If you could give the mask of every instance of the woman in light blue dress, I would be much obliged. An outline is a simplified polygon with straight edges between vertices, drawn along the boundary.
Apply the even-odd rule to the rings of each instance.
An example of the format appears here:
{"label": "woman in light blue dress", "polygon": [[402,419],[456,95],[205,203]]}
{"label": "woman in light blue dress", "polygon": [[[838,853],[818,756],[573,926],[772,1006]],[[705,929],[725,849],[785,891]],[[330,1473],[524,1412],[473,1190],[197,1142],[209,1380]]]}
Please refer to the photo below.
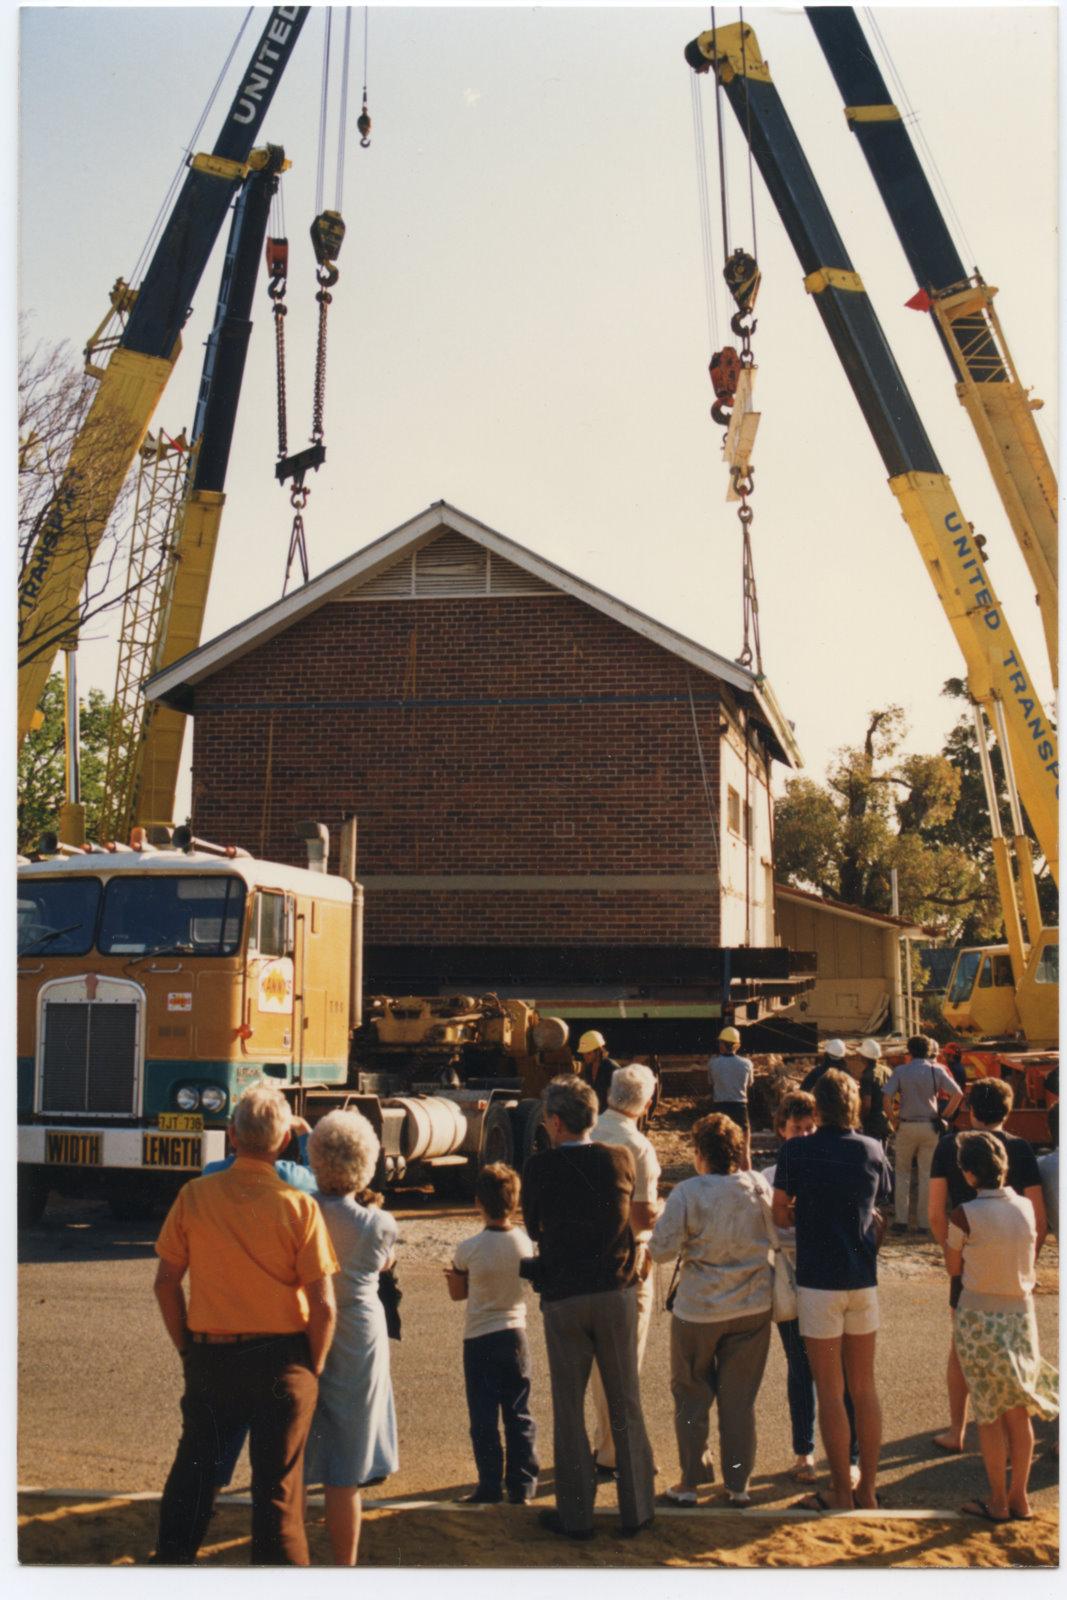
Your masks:
{"label": "woman in light blue dress", "polygon": [[305,1480],[324,1486],[327,1530],[335,1565],[355,1566],[361,1529],[361,1487],[380,1481],[398,1468],[397,1433],[385,1313],[378,1291],[378,1274],[394,1261],[398,1226],[391,1214],[357,1199],[369,1182],[378,1158],[379,1142],[369,1122],[357,1112],[335,1110],[316,1123],[308,1143],[308,1155],[319,1191],[318,1200],[341,1269],[334,1279],[338,1318],[335,1334],[319,1384],[319,1395],[307,1446]]}

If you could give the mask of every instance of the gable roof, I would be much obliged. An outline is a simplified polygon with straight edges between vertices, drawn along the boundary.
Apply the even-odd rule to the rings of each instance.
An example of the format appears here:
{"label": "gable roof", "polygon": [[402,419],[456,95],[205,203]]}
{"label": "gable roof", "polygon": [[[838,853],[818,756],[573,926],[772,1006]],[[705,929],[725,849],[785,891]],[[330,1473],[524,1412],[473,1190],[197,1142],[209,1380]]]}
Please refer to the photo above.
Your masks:
{"label": "gable roof", "polygon": [[535,590],[543,585],[578,599],[705,673],[731,686],[744,698],[763,724],[777,759],[796,768],[803,764],[792,726],[783,714],[768,680],[695,642],[441,500],[321,574],[306,585],[261,610],[152,676],[145,685],[146,697],[187,713],[195,710],[195,687],[230,663],[272,639],[325,604],[371,585],[381,573],[450,531],[481,546],[511,567],[531,576]]}

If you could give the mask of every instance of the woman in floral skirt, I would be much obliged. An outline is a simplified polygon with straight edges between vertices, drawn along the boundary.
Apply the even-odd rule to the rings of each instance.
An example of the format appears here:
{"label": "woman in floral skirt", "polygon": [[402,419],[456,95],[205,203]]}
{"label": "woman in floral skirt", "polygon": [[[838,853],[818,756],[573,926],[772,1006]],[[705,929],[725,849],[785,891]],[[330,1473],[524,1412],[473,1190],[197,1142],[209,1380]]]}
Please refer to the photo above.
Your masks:
{"label": "woman in floral skirt", "polygon": [[955,1346],[970,1395],[989,1487],[988,1498],[971,1500],[961,1510],[995,1524],[1029,1519],[1031,1512],[1027,1491],[1034,1443],[1031,1415],[1052,1421],[1058,1414],[1058,1372],[1041,1358],[1032,1295],[1035,1282],[1036,1227],[1033,1208],[1028,1199],[1005,1187],[1008,1158],[1001,1144],[988,1133],[961,1134],[957,1145],[960,1168],[977,1197],[955,1208],[949,1216],[945,1261],[950,1275],[962,1274],[962,1288],[955,1318]]}

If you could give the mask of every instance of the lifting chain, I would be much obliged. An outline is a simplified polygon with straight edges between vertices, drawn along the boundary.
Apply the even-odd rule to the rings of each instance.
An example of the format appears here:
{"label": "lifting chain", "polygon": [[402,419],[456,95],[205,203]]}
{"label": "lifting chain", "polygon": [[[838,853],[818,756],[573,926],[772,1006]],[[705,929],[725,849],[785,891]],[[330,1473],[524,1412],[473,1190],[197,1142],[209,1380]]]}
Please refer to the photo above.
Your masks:
{"label": "lifting chain", "polygon": [[346,228],[339,212],[325,210],[315,219],[310,231],[316,262],[318,325],[312,403],[311,447],[292,455],[288,453],[285,327],[288,259],[288,242],[284,239],[267,240],[268,291],[274,314],[277,375],[278,456],[274,475],[282,482],[292,479],[290,501],[294,515],[282,593],[286,593],[294,561],[298,558],[304,585],[309,581],[309,565],[303,514],[311,491],[305,480],[309,470],[316,469],[325,461],[324,420],[328,327],[328,309],[333,300],[330,291],[339,277],[336,260]]}
{"label": "lifting chain", "polygon": [[[741,350],[728,346],[714,353],[708,369],[716,399],[711,409],[713,421],[728,429],[742,371],[755,366],[751,340],[757,326],[752,314],[761,279],[755,257],[737,247],[727,261],[723,275],[737,308],[731,319],[731,329],[740,341]],[[739,502],[737,512],[742,532],[743,641],[738,663],[762,676],[762,663],[758,599],[751,536],[753,510],[749,500],[754,488],[754,470],[750,463],[744,469],[736,465],[731,467],[731,483]]]}
{"label": "lifting chain", "polygon": [[275,331],[278,452],[279,460],[288,454],[285,349],[285,319],[287,308],[284,302],[287,286],[288,256],[288,241],[284,238],[268,238],[266,245],[266,258],[268,273],[268,294],[271,299]]}

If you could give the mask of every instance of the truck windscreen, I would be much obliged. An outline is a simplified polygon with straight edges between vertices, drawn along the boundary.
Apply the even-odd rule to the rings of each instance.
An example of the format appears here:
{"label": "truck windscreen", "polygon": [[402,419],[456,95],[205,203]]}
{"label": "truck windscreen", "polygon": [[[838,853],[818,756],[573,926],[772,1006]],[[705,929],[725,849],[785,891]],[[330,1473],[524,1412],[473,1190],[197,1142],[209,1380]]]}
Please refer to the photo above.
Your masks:
{"label": "truck windscreen", "polygon": [[206,956],[232,955],[238,950],[246,891],[243,880],[232,876],[154,875],[150,877],[111,878],[106,887],[97,946],[102,953],[144,956],[167,953]]}
{"label": "truck windscreen", "polygon": [[84,955],[92,946],[102,886],[99,878],[89,877],[63,879],[27,878],[19,880],[17,904],[17,951],[19,955]]}

